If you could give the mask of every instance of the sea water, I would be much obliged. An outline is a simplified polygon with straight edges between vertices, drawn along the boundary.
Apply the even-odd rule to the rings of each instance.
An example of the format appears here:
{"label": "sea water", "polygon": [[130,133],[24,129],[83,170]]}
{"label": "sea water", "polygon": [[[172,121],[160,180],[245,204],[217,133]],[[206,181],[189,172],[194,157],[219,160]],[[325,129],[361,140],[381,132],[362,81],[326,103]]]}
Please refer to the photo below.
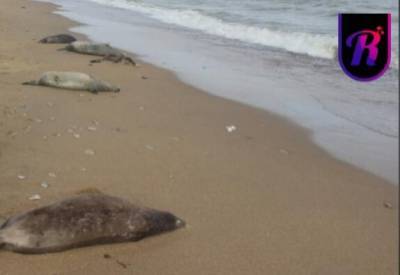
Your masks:
{"label": "sea water", "polygon": [[[373,1],[369,0],[246,0],[145,0],[49,0],[62,6],[59,13],[85,24],[72,30],[86,34],[95,41],[106,42],[123,49],[138,54],[143,60],[176,72],[179,78],[209,93],[234,100],[273,112],[288,118],[311,131],[315,142],[337,158],[367,170],[394,183],[398,183],[398,116],[399,108],[398,85],[398,3],[394,0]],[[362,83],[349,79],[341,70],[337,60],[337,16],[338,12],[392,12],[392,60],[390,68],[382,78],[374,82]]]}

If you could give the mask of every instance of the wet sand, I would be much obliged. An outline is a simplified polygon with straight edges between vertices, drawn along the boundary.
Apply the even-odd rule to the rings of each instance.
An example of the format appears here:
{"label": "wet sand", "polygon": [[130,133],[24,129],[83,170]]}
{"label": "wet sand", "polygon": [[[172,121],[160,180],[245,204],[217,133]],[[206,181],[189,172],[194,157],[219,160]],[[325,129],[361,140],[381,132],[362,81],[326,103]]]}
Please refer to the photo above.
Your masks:
{"label": "wet sand", "polygon": [[[64,32],[75,23],[52,13],[56,6],[23,0],[3,0],[0,12],[0,167],[0,216],[4,217],[67,197],[87,188],[93,188],[152,207],[169,210],[189,222],[186,229],[132,243],[95,246],[46,255],[22,255],[0,250],[0,274],[303,274],[364,274],[398,274],[398,244],[398,187],[366,172],[336,160],[310,142],[309,133],[285,120],[260,110],[209,95],[182,83],[170,72],[145,64],[136,67],[108,62],[89,65],[93,57],[60,51],[61,45],[44,45],[36,42],[44,36]],[[81,71],[119,85],[122,91],[118,94],[106,93],[95,95],[88,93],[19,85],[24,81],[36,79],[47,70]],[[231,133],[225,129],[233,124],[238,128]],[[28,200],[34,194],[40,194],[41,200]],[[41,186],[43,181],[48,182],[48,189]],[[95,155],[84,154],[89,148]]]}

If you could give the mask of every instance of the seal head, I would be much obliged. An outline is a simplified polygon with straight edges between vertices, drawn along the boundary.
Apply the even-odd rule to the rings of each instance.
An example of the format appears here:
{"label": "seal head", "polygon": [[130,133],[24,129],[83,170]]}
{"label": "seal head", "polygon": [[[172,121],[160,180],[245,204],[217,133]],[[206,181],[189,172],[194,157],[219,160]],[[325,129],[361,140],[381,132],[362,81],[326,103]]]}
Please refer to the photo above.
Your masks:
{"label": "seal head", "polygon": [[144,217],[148,226],[151,229],[146,233],[149,235],[156,235],[161,233],[175,230],[181,228],[185,226],[185,222],[183,220],[168,212],[154,210],[150,210],[144,214]]}

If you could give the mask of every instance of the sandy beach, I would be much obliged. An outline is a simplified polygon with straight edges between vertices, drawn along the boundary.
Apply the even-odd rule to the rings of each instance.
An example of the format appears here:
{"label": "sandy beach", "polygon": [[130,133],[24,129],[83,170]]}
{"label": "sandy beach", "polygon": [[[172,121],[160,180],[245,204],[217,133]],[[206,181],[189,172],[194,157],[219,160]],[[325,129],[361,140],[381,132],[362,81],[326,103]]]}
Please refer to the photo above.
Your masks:
{"label": "sandy beach", "polygon": [[[398,187],[362,170],[336,160],[311,142],[308,132],[286,120],[261,110],[209,95],[179,81],[172,73],[141,62],[138,67],[108,62],[91,64],[92,57],[57,50],[63,45],[44,45],[36,42],[47,35],[67,32],[75,23],[52,13],[57,6],[25,0],[2,0],[0,12],[0,171],[0,217],[5,217],[62,199],[87,189],[94,189],[151,207],[168,210],[185,219],[188,224],[185,229],[132,243],[93,246],[47,255],[22,255],[0,250],[0,274],[254,274],[389,275],[398,273]],[[20,85],[25,81],[39,78],[42,72],[52,70],[85,72],[120,86],[121,93],[91,93]],[[228,132],[226,126],[236,126],[236,131]],[[41,195],[39,200],[29,200],[35,194]],[[40,186],[45,181],[49,188]]]}

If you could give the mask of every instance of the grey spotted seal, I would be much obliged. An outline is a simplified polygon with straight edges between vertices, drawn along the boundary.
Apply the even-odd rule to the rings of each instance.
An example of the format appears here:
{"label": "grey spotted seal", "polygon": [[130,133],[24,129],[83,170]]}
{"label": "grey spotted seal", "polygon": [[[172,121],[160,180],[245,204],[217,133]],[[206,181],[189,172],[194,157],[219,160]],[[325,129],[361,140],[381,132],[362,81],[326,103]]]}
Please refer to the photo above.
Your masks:
{"label": "grey spotted seal", "polygon": [[57,34],[59,35],[54,35],[46,37],[40,40],[39,39],[39,43],[50,44],[68,44],[73,42],[76,41],[76,38],[71,35],[67,34]]}
{"label": "grey spotted seal", "polygon": [[171,213],[135,205],[123,199],[103,194],[82,194],[50,205],[32,210],[9,218],[0,228],[0,247],[14,252],[32,254],[59,252],[69,249],[92,245],[123,242],[138,241],[146,237],[168,232],[185,226],[185,222]]}
{"label": "grey spotted seal", "polygon": [[51,71],[43,73],[39,80],[34,80],[22,83],[24,85],[34,85],[51,87],[56,88],[60,88],[74,90],[86,90],[95,93],[106,91],[119,92],[120,90],[119,88],[109,83],[104,81],[98,80],[89,75],[83,73],[77,72],[61,72]]}
{"label": "grey spotted seal", "polygon": [[108,60],[117,63],[123,61],[131,64],[135,66],[136,64],[134,60],[125,53],[119,50],[112,47],[108,44],[104,43],[94,43],[87,41],[75,41],[66,46],[65,50],[78,53],[103,57],[104,60]]}

